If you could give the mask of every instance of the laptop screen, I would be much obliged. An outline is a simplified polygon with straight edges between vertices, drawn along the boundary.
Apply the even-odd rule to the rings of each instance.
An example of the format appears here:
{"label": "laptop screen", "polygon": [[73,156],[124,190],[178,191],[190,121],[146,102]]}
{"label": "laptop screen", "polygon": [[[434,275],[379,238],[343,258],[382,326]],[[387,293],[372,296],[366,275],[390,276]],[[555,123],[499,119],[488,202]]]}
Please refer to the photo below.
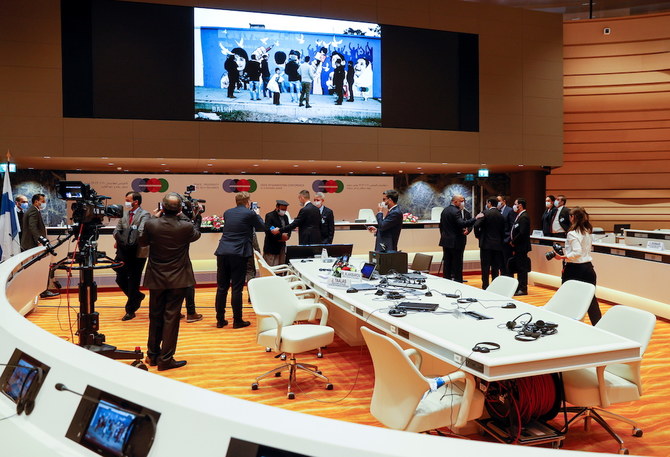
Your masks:
{"label": "laptop screen", "polygon": [[361,267],[361,272],[362,278],[367,279],[371,279],[372,276],[376,268],[376,265],[372,263],[366,263]]}

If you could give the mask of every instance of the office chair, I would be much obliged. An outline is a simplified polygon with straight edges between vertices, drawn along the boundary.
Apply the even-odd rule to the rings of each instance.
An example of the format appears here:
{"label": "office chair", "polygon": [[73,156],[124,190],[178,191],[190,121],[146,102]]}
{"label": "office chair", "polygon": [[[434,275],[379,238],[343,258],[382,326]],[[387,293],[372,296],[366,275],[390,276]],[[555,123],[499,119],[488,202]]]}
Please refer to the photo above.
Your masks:
{"label": "office chair", "polygon": [[[642,385],[640,371],[641,361],[611,365],[565,372],[562,374],[566,401],[575,406],[567,409],[568,411],[577,413],[567,422],[565,430],[576,420],[581,419],[585,420],[585,431],[589,428],[590,419],[596,420],[619,444],[619,454],[628,454],[623,441],[602,416],[622,421],[632,425],[632,435],[639,438],[643,433],[635,421],[605,410],[610,404],[633,401],[639,399],[642,393]],[[652,313],[618,304],[609,310],[595,326],[596,327],[635,341],[641,344],[640,355],[644,354],[654,329],[656,318]]]}
{"label": "office chair", "polygon": [[574,280],[568,280],[560,286],[560,287],[542,308],[577,320],[582,320],[586,313],[593,298],[595,291],[595,286],[585,282]]}
{"label": "office chair", "polygon": [[259,251],[254,250],[254,254],[260,277],[278,276],[288,281],[293,289],[308,289],[307,285],[296,275],[292,273],[290,266],[285,264],[274,266],[270,266]]}
{"label": "office chair", "polygon": [[[288,399],[295,399],[293,388],[296,383],[296,376],[298,371],[305,372],[326,382],[326,390],[332,390],[333,386],[329,381],[318,369],[316,365],[296,362],[295,354],[314,350],[332,343],[334,338],[334,330],[326,325],[328,314],[328,310],[323,304],[301,300],[295,295],[285,280],[280,277],[263,277],[250,280],[248,285],[253,309],[257,317],[257,343],[262,346],[270,348],[278,352],[288,354],[288,361],[257,377],[255,381],[251,386],[252,390],[257,390],[259,386],[259,381],[270,376],[280,376],[282,372],[288,371],[288,386],[287,395]],[[308,311],[313,308],[318,308],[321,312],[320,324],[294,324],[298,312]]]}
{"label": "office chair", "polygon": [[426,272],[429,273],[431,268],[433,256],[421,253],[415,253],[410,269],[414,271]]}
{"label": "office chair", "polygon": [[368,222],[375,222],[376,220],[375,214],[372,209],[366,208],[362,209],[359,209],[358,218],[359,219],[364,219]]}
{"label": "office chair", "polygon": [[433,220],[440,220],[442,212],[444,209],[443,207],[437,206],[438,207],[433,207],[431,210],[431,215],[430,219]]}
{"label": "office chair", "polygon": [[485,398],[476,388],[474,377],[459,370],[450,374],[447,383],[434,392],[427,393],[430,388],[428,378],[420,373],[421,354],[414,349],[403,350],[397,343],[388,337],[375,332],[365,327],[360,328],[371,355],[374,367],[375,381],[370,408],[371,414],[387,427],[398,430],[421,432],[445,427],[456,428],[462,427],[469,421],[481,416]]}
{"label": "office chair", "polygon": [[517,290],[518,288],[518,281],[516,278],[500,275],[493,279],[489,285],[486,290],[492,292],[496,293],[505,297],[512,298]]}

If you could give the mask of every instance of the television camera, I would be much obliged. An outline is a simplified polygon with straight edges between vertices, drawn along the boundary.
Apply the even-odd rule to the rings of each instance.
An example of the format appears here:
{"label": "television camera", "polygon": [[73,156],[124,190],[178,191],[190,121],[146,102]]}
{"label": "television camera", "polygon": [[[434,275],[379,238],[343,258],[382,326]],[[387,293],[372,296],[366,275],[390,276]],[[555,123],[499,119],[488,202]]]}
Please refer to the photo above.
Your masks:
{"label": "television camera", "polygon": [[88,224],[92,223],[101,226],[104,217],[119,218],[123,216],[123,207],[120,205],[107,205],[103,203],[112,197],[100,195],[88,184],[78,181],[60,181],[57,185],[57,192],[60,199],[73,202],[71,207],[72,211],[72,221],[76,224]]}
{"label": "television camera", "polygon": [[196,191],[196,185],[188,185],[183,195],[182,212],[186,216],[198,225],[200,224],[202,217],[202,213],[204,213],[205,209],[204,203],[206,203],[206,200],[193,198],[191,195],[192,192]]}
{"label": "television camera", "polygon": [[557,243],[553,243],[552,247],[553,251],[548,251],[544,254],[547,260],[552,260],[557,254],[562,256],[564,255],[564,251],[563,246]]}

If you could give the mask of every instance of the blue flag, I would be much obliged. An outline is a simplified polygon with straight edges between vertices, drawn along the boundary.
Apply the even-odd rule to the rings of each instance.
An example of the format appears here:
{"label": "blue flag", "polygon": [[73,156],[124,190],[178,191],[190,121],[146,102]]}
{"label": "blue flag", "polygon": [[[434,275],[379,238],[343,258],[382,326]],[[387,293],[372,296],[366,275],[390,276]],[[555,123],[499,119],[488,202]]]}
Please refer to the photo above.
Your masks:
{"label": "blue flag", "polygon": [[[20,227],[18,217],[17,209],[13,198],[9,176],[9,171],[4,172],[3,192],[0,207],[0,246],[1,262],[21,251],[20,244]],[[6,169],[9,170],[9,164]]]}

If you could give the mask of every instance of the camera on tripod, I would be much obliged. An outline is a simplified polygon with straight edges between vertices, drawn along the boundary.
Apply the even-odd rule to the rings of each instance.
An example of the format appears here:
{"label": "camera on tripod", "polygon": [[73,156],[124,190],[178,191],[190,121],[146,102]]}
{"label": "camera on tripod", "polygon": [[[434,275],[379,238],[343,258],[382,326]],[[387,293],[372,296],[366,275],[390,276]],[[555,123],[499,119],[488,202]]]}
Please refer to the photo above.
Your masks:
{"label": "camera on tripod", "polygon": [[188,185],[183,195],[182,213],[194,222],[199,222],[202,218],[201,214],[204,213],[205,209],[204,203],[206,203],[206,200],[193,198],[191,195],[192,192],[196,191],[196,185]]}
{"label": "camera on tripod", "polygon": [[564,255],[564,251],[563,246],[558,243],[553,243],[552,248],[554,249],[551,251],[549,251],[545,253],[546,260],[552,260],[557,254],[562,256]]}
{"label": "camera on tripod", "polygon": [[91,223],[102,226],[103,217],[120,218],[123,214],[123,207],[120,205],[108,205],[104,204],[105,200],[110,199],[110,197],[99,195],[91,186],[80,181],[59,181],[57,184],[57,192],[60,199],[68,201],[73,201],[72,206],[72,221],[76,224],[87,224]]}

